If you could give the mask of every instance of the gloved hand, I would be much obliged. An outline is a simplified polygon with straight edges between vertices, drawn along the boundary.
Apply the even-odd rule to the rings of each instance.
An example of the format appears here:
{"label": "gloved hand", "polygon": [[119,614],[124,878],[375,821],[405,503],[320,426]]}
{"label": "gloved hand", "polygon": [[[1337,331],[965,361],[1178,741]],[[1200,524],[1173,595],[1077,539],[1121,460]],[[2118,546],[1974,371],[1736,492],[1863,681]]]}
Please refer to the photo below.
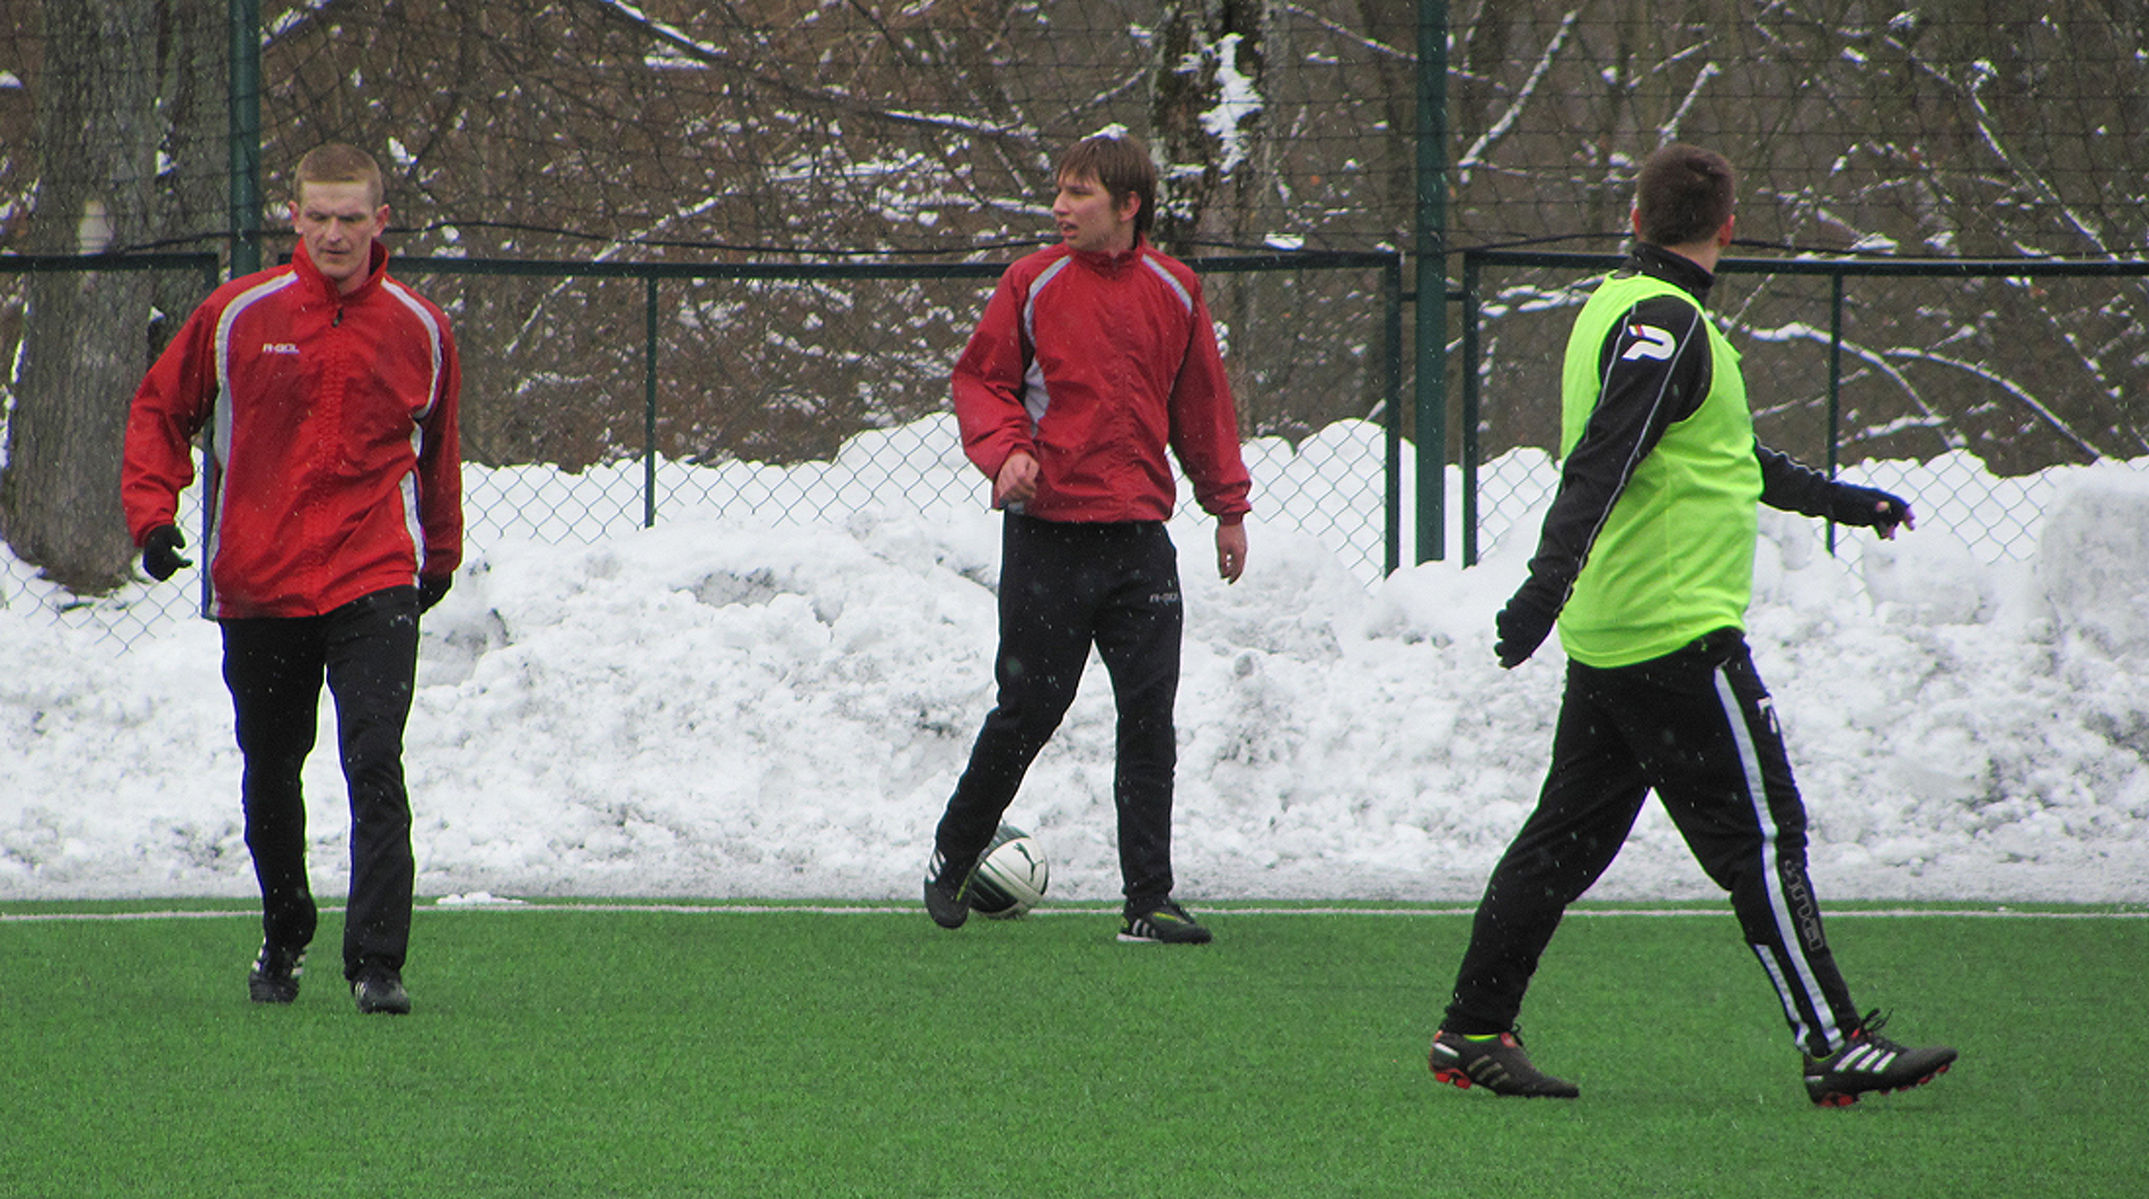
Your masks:
{"label": "gloved hand", "polygon": [[1559,608],[1558,600],[1533,577],[1520,588],[1496,617],[1496,639],[1494,650],[1500,665],[1510,670],[1530,657],[1549,635],[1554,626]]}
{"label": "gloved hand", "polygon": [[192,560],[181,556],[179,550],[187,544],[184,536],[176,526],[167,524],[153,529],[145,535],[142,547],[142,565],[145,572],[158,581],[168,580],[179,568],[193,565]]}
{"label": "gloved hand", "polygon": [[453,580],[453,575],[440,575],[438,576],[421,576],[418,581],[420,614],[430,611],[450,590]]}
{"label": "gloved hand", "polygon": [[1908,502],[1883,490],[1838,483],[1831,498],[1830,518],[1840,524],[1861,527],[1873,527],[1882,539],[1893,539],[1899,526],[1915,529],[1914,515]]}

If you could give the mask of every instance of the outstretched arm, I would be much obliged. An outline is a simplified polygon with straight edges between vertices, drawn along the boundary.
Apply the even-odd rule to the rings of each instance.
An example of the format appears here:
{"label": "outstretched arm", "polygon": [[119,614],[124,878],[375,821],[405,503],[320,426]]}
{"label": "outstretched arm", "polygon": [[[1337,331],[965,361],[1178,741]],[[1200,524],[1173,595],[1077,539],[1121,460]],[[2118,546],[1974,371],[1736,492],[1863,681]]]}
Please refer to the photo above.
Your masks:
{"label": "outstretched arm", "polygon": [[1874,528],[1881,538],[1893,540],[1898,528],[1915,529],[1914,515],[1910,503],[1886,491],[1842,483],[1756,441],[1755,450],[1763,476],[1762,502],[1778,509],[1824,518],[1849,526]]}

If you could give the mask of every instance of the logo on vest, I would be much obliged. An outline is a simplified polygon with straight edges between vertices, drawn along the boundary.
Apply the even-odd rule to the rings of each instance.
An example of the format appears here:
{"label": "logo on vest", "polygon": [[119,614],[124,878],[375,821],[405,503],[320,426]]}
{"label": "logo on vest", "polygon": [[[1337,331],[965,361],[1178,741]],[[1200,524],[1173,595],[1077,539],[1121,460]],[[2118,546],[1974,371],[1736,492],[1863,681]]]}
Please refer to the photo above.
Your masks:
{"label": "logo on vest", "polygon": [[268,354],[296,356],[300,354],[299,347],[294,343],[263,343],[261,353]]}
{"label": "logo on vest", "polygon": [[1666,330],[1655,326],[1637,324],[1629,326],[1627,331],[1634,340],[1627,350],[1621,355],[1622,360],[1631,361],[1647,359],[1661,360],[1670,358],[1676,345],[1675,337]]}

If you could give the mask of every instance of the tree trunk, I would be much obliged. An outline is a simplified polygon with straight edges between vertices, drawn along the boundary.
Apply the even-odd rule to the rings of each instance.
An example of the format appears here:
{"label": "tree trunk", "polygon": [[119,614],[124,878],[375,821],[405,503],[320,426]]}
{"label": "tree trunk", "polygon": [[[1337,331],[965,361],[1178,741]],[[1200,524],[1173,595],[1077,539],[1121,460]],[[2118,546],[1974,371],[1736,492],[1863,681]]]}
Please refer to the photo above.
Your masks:
{"label": "tree trunk", "polygon": [[[119,465],[129,398],[146,364],[145,326],[153,283],[144,272],[92,271],[34,274],[27,287],[29,313],[14,383],[4,473],[0,473],[0,533],[21,559],[76,593],[105,592],[126,580],[133,553],[119,503]],[[41,169],[29,248],[44,253],[92,252],[143,240],[158,145],[155,0],[75,0],[44,6],[46,61],[37,96]]]}
{"label": "tree trunk", "polygon": [[1152,139],[1162,159],[1163,185],[1151,237],[1159,246],[1176,255],[1191,254],[1197,241],[1240,241],[1260,161],[1263,43],[1268,0],[1170,0],[1156,26],[1156,59],[1151,88]]}
{"label": "tree trunk", "polygon": [[[221,8],[205,17],[198,7],[164,2],[161,6],[163,52],[158,106],[166,169],[157,182],[148,220],[149,236],[161,248],[177,252],[219,251],[226,243],[229,184],[228,21]],[[151,356],[161,352],[214,283],[191,271],[156,271],[147,343]]]}

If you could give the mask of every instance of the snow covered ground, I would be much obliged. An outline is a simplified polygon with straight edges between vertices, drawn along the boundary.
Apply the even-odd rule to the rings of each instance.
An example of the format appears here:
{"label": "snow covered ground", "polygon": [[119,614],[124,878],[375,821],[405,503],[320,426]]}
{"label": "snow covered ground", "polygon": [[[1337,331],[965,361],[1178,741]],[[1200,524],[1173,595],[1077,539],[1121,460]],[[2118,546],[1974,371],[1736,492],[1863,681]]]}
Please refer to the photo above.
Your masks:
{"label": "snow covered ground", "polygon": [[[813,525],[756,512],[681,514],[593,545],[549,543],[554,530],[477,536],[455,590],[427,621],[407,750],[421,893],[914,899],[932,827],[989,703],[998,523],[974,504],[856,496],[857,515]],[[1824,898],[2149,901],[2149,462],[2059,469],[2030,480],[1994,480],[1962,457],[1849,471],[1914,499],[1922,527],[1892,544],[1849,529],[1831,558],[1815,521],[1766,512],[1750,636],[1779,708],[1814,823],[1813,871]],[[1492,616],[1521,577],[1537,518],[1527,513],[1474,570],[1436,562],[1373,581],[1285,517],[1368,502],[1321,486],[1320,455],[1378,432],[1354,425],[1298,446],[1256,444],[1251,566],[1236,587],[1217,581],[1207,518],[1175,520],[1188,606],[1177,823],[1180,896],[1190,901],[1268,897],[1469,900],[1534,799],[1562,677],[1556,643],[1512,673],[1490,656]],[[253,894],[236,795],[239,770],[213,624],[162,617],[124,649],[95,625],[145,596],[149,585],[82,610],[11,558],[0,563],[0,899]],[[1117,895],[1110,800],[1112,716],[1107,682],[1094,662],[1082,695],[1010,812],[1051,854],[1055,899]],[[1714,894],[1654,804],[1596,897],[1687,898]],[[347,819],[325,701],[322,744],[308,768],[314,880],[325,899],[343,891]],[[950,479],[965,471],[945,417],[853,442],[845,458],[933,447]],[[2030,561],[2011,559],[1973,534],[2001,517],[1976,510],[1972,496],[2002,496],[2032,512]],[[512,481],[533,514],[589,479],[520,468]],[[1541,454],[1515,453],[1488,472],[1546,495],[1553,477]],[[776,491],[828,488],[825,469],[737,466]],[[472,497],[496,494],[508,473],[470,470]]]}

